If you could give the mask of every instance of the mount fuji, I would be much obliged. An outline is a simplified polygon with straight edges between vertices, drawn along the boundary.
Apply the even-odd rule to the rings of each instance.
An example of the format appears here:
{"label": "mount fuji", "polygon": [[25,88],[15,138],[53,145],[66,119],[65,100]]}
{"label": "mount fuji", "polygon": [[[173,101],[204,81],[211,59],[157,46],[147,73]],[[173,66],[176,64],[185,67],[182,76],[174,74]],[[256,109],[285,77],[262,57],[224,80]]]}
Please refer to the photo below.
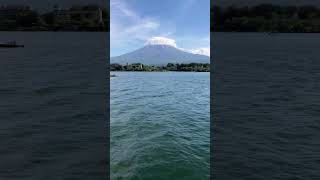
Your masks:
{"label": "mount fuji", "polygon": [[140,63],[148,65],[165,65],[168,63],[209,63],[210,61],[210,57],[208,56],[186,52],[177,48],[176,47],[164,44],[149,44],[145,46],[132,52],[127,53],[119,56],[113,57],[111,57],[111,63],[125,64]]}

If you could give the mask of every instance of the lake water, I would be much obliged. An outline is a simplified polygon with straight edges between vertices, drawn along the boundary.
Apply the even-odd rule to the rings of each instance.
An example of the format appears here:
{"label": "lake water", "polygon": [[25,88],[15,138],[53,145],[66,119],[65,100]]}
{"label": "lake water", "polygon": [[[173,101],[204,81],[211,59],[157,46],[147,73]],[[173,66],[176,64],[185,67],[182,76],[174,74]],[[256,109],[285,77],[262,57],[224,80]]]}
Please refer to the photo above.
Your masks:
{"label": "lake water", "polygon": [[[211,95],[213,129],[211,133],[212,159],[212,178],[220,179],[320,179],[320,130],[320,102],[319,98],[320,78],[320,45],[320,34],[276,34],[271,36],[257,33],[214,33],[212,42],[214,65],[214,76],[209,77],[209,73],[185,73],[181,72],[145,73],[132,72],[114,73],[119,76],[110,79],[111,87],[111,175],[113,179],[209,179],[209,81],[214,82]],[[0,41],[15,40],[26,46],[20,49],[0,49],[0,179],[48,179],[106,179],[108,154],[107,121],[108,111],[105,104],[108,100],[106,67],[107,35],[102,33],[0,32]]]}
{"label": "lake water", "polygon": [[118,76],[112,78],[110,83],[111,89],[110,107],[111,109],[111,120],[110,124],[111,132],[111,179],[150,179],[157,180],[161,179],[165,180],[170,179],[199,180],[203,179],[208,180],[210,172],[210,143],[210,77],[210,73],[182,72],[110,72]]}
{"label": "lake water", "polygon": [[59,179],[107,179],[108,160],[107,118],[108,114],[107,105],[107,69],[106,62],[108,37],[106,33],[81,33],[41,32],[0,32],[0,42],[15,40],[20,44],[24,44],[25,48],[4,49],[0,48],[0,170],[0,179],[54,180]]}
{"label": "lake water", "polygon": [[261,33],[211,33],[213,39],[212,43],[214,64],[214,73],[212,77],[213,84],[212,89],[212,107],[213,137],[211,142],[213,159],[212,170],[212,177],[217,180],[224,179],[302,179],[320,179],[320,90],[320,40],[320,34],[279,34],[269,35]]}

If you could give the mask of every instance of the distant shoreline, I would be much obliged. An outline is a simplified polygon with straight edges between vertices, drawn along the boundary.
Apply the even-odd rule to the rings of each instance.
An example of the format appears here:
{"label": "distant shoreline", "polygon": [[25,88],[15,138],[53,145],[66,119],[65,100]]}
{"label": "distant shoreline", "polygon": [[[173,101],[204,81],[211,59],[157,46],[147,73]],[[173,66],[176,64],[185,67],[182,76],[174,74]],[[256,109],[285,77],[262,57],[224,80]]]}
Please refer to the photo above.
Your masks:
{"label": "distant shoreline", "polygon": [[190,63],[186,64],[182,63],[181,64],[177,63],[169,63],[166,65],[157,65],[159,66],[153,65],[148,65],[140,63],[136,63],[123,65],[121,64],[113,63],[111,64],[110,65],[110,71],[114,71],[133,72],[166,72],[170,71],[179,72],[210,72],[210,63]]}
{"label": "distant shoreline", "polygon": [[13,31],[7,30],[0,30],[0,32],[90,32],[94,33],[98,32],[103,33],[103,32],[110,33],[110,31],[58,31],[46,30],[40,31],[42,30],[33,30],[35,31],[31,30],[18,30],[20,31],[14,30]]}
{"label": "distant shoreline", "polygon": [[[194,72],[198,73],[202,72],[211,73],[208,71],[109,71],[112,72],[151,72],[149,73],[156,72]],[[115,75],[114,77],[116,77]]]}
{"label": "distant shoreline", "polygon": [[316,6],[305,5],[295,6],[284,6],[265,3],[266,4],[262,4],[253,6],[241,6],[237,7],[233,6],[217,6],[215,5],[211,7],[211,16],[214,18],[211,18],[211,32],[249,32],[284,33],[320,33],[320,27],[318,23],[320,18],[320,8]]}
{"label": "distant shoreline", "polygon": [[211,31],[211,33],[252,33],[267,34],[319,34],[320,32],[276,32],[260,31]]}
{"label": "distant shoreline", "polygon": [[110,28],[109,26],[110,12],[106,7],[95,4],[81,5],[74,5],[69,8],[61,8],[57,5],[54,5],[50,10],[46,11],[40,11],[36,9],[32,9],[31,6],[19,5],[14,5],[8,6],[0,4],[0,31],[20,31],[24,32],[33,31],[49,31],[58,32],[62,31],[81,32],[83,31],[88,32],[108,32]]}

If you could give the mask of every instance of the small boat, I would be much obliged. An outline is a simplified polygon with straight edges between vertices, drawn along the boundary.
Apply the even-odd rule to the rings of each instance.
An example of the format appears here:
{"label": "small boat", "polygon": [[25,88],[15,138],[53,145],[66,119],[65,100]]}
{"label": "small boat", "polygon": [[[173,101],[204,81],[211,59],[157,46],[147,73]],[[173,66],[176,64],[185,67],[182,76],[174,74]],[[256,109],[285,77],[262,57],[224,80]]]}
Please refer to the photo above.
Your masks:
{"label": "small boat", "polygon": [[111,77],[117,77],[117,76],[113,74],[111,75],[109,76]]}
{"label": "small boat", "polygon": [[12,42],[0,43],[0,48],[15,48],[24,47],[24,45],[19,45],[14,41],[10,41]]}

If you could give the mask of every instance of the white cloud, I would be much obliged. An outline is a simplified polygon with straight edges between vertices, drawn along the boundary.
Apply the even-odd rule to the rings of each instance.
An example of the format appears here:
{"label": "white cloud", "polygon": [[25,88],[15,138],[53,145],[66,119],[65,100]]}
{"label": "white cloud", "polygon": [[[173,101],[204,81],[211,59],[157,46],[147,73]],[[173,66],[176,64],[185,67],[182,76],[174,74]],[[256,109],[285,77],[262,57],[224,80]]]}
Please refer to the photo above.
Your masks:
{"label": "white cloud", "polygon": [[210,56],[210,48],[198,48],[200,49],[195,49],[190,51],[194,54],[198,54],[208,56]]}
{"label": "white cloud", "polygon": [[[111,11],[110,18],[110,33],[111,53],[111,57],[115,53],[119,55],[138,48],[142,44],[147,41],[146,45],[147,44],[163,44],[172,46],[182,50],[188,52],[210,56],[210,48],[201,48],[197,49],[197,47],[206,47],[208,43],[206,39],[197,38],[191,37],[180,37],[183,39],[177,39],[177,41],[181,43],[185,49],[178,47],[175,39],[166,38],[169,36],[173,36],[176,34],[175,23],[173,23],[169,20],[165,21],[160,28],[160,22],[158,18],[147,16],[143,16],[138,13],[127,4],[125,0],[110,0],[110,7]],[[189,0],[188,6],[182,9],[186,9],[191,6],[194,0]]]}
{"label": "white cloud", "polygon": [[148,37],[152,36],[153,32],[159,28],[160,24],[155,18],[149,17],[142,17],[129,7],[127,3],[123,0],[111,0],[110,4],[111,6],[110,27],[111,47],[115,48],[119,48],[123,47],[127,45],[134,45],[138,43],[137,41],[145,41]]}
{"label": "white cloud", "polygon": [[175,40],[173,39],[168,38],[164,37],[153,37],[149,39],[148,39],[146,43],[144,44],[149,45],[167,45],[172,46],[183,51],[195,54],[205,55],[206,56],[210,56],[210,48],[203,47],[205,48],[192,49],[190,50],[178,47]]}
{"label": "white cloud", "polygon": [[137,32],[143,31],[154,30],[158,28],[159,26],[160,25],[156,22],[145,20],[146,21],[141,21],[141,22],[135,25],[131,26],[124,30],[125,33],[129,34],[133,34],[133,33],[137,34]]}
{"label": "white cloud", "polygon": [[146,45],[167,45],[175,47],[177,47],[176,42],[174,39],[171,39],[163,37],[154,37],[150,38],[148,41],[147,39]]}
{"label": "white cloud", "polygon": [[138,15],[128,7],[126,3],[122,0],[111,0],[110,3],[112,14],[115,15],[120,13],[122,15],[126,16],[130,18],[138,18]]}

